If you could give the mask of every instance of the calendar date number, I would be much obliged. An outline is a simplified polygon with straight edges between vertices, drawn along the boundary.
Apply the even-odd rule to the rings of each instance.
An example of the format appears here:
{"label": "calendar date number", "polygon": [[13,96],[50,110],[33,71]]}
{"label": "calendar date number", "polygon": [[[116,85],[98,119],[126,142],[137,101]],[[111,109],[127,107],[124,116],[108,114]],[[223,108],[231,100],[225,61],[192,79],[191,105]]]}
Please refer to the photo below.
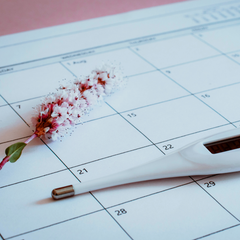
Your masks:
{"label": "calendar date number", "polygon": [[132,118],[138,116],[134,113],[131,113],[127,115],[128,117]]}
{"label": "calendar date number", "polygon": [[122,208],[123,209],[115,210],[115,211],[118,217],[119,216],[120,216],[127,213],[127,211],[126,210]]}
{"label": "calendar date number", "polygon": [[208,188],[212,187],[216,185],[214,181],[210,181],[203,184],[207,186],[207,188]]}
{"label": "calendar date number", "polygon": [[165,144],[167,145],[163,145],[164,150],[170,150],[174,148],[172,144]]}
{"label": "calendar date number", "polygon": [[88,171],[86,168],[82,168],[84,169],[78,169],[77,172],[81,175],[89,172]]}

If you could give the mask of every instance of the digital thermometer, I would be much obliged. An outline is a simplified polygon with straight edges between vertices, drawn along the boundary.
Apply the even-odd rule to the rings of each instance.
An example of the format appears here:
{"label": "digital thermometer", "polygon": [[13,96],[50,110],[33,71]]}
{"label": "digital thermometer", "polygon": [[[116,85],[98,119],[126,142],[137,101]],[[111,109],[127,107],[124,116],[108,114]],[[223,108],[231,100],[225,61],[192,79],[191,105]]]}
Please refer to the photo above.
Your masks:
{"label": "digital thermometer", "polygon": [[70,185],[55,189],[52,192],[52,196],[55,200],[91,191],[105,188],[124,184],[143,181],[156,179],[176,177],[196,175],[202,175],[217,174],[240,171],[240,129],[229,130],[203,139],[190,144],[170,154],[135,167],[109,176],[79,184]]}

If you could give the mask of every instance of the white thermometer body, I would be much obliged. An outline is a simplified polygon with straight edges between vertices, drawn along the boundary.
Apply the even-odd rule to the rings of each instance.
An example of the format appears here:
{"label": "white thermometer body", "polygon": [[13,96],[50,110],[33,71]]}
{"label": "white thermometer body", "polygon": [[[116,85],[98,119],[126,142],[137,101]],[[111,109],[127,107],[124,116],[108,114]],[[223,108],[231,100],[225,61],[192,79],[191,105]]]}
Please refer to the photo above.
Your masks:
{"label": "white thermometer body", "polygon": [[67,186],[55,189],[51,192],[54,199],[59,199],[91,191],[114,186],[119,185],[136,182],[156,179],[185,176],[198,175],[204,175],[224,173],[240,171],[240,129],[233,129],[235,130],[226,131],[190,144],[170,154],[148,162],[148,163],[108,176],[87,182]]}

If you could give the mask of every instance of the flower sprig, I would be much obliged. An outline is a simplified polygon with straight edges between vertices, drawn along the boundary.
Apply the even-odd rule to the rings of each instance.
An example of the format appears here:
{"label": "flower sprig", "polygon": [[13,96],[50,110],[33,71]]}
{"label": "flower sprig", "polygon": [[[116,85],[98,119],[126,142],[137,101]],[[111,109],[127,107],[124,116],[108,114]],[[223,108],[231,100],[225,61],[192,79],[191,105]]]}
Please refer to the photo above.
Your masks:
{"label": "flower sprig", "polygon": [[44,136],[49,139],[57,140],[65,136],[72,127],[81,122],[81,118],[85,115],[99,102],[103,101],[104,97],[110,95],[116,90],[124,85],[124,79],[122,76],[122,72],[119,66],[117,67],[111,64],[102,64],[100,67],[93,70],[89,76],[83,76],[77,79],[66,86],[59,87],[56,92],[47,96],[43,99],[42,103],[36,106],[34,115],[31,120],[35,128],[35,130],[32,136],[24,142],[18,142],[8,147],[5,151],[6,156],[0,164],[0,170],[8,161],[12,162],[16,162],[21,155],[22,151],[29,142],[35,138]]}

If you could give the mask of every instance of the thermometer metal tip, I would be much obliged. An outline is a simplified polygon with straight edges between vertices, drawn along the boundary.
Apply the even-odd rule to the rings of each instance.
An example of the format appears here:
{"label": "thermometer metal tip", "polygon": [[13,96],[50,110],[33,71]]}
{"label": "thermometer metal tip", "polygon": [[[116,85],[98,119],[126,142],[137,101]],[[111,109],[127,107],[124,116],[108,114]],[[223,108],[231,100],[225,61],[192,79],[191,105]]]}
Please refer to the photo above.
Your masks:
{"label": "thermometer metal tip", "polygon": [[206,175],[224,173],[240,171],[240,163],[239,159],[240,153],[240,129],[236,129],[217,134],[195,142],[173,153],[148,162],[147,163],[128,170],[87,182],[70,185],[63,187],[57,188],[52,191],[52,197],[56,200],[91,191],[130,183],[164,178],[188,176],[201,175]]}
{"label": "thermometer metal tip", "polygon": [[52,190],[52,197],[54,200],[58,200],[63,198],[70,197],[75,195],[75,191],[74,190],[73,185],[69,185],[67,186],[66,186],[58,188]]}

